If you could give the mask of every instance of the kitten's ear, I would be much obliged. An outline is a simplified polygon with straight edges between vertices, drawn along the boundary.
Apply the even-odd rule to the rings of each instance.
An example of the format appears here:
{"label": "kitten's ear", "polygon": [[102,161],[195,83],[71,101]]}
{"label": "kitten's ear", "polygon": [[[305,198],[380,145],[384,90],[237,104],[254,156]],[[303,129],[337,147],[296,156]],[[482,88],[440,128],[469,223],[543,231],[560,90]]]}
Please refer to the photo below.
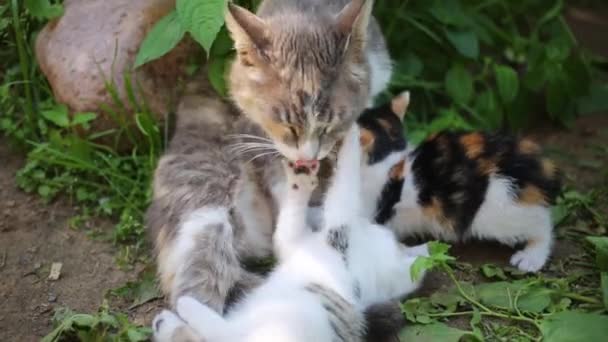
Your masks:
{"label": "kitten's ear", "polygon": [[375,140],[375,137],[373,133],[369,130],[365,128],[360,128],[360,144],[363,151],[368,151],[371,147]]}
{"label": "kitten's ear", "polygon": [[409,106],[410,100],[410,92],[408,91],[404,91],[393,99],[391,103],[391,108],[394,114],[398,116],[402,122]]}
{"label": "kitten's ear", "polygon": [[349,35],[357,41],[360,41],[364,44],[367,39],[367,30],[369,23],[374,1],[372,0],[351,0],[351,2],[344,7],[336,17],[336,24],[339,30],[345,34]]}
{"label": "kitten's ear", "polygon": [[256,15],[244,8],[229,2],[225,16],[226,25],[235,43],[236,50],[240,50],[255,47],[261,50],[269,44],[268,34],[269,32],[266,23]]}

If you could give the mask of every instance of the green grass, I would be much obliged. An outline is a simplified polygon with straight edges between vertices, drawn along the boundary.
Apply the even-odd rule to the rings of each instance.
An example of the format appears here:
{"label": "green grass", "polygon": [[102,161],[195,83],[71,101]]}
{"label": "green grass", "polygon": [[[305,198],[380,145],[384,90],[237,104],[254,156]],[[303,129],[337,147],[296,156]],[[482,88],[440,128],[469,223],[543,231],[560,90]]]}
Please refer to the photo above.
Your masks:
{"label": "green grass", "polygon": [[[506,0],[461,0],[405,1],[398,2],[377,1],[375,10],[396,63],[396,70],[389,89],[381,100],[404,89],[412,90],[414,101],[407,119],[408,138],[415,142],[432,132],[444,129],[523,129],[548,121],[567,127],[577,115],[608,108],[608,87],[601,80],[606,78],[606,61],[583,51],[562,18],[565,1],[545,0],[510,1]],[[114,84],[105,84],[114,102],[97,113],[68,113],[66,108],[56,103],[33,55],[33,38],[47,20],[61,13],[61,1],[38,0],[26,2],[11,0],[0,6],[0,41],[4,47],[0,53],[0,129],[17,148],[27,152],[27,162],[15,179],[23,190],[37,194],[46,201],[65,200],[81,209],[71,222],[76,229],[92,217],[106,217],[116,222],[113,230],[94,232],[120,247],[117,259],[121,266],[129,267],[136,261],[148,262],[142,217],[151,195],[150,184],[153,171],[164,146],[161,130],[144,101],[139,101],[137,85],[127,77],[125,86],[128,100],[121,100]],[[567,189],[554,210],[557,221],[562,227],[570,227],[563,237],[574,242],[583,252],[537,276],[525,276],[511,269],[488,265],[477,268],[447,258],[447,249],[440,244],[431,258],[419,261],[419,268],[433,267],[451,281],[451,286],[428,297],[414,298],[402,304],[403,312],[411,324],[402,333],[404,339],[415,341],[419,334],[441,341],[472,340],[504,341],[508,340],[531,341],[548,335],[550,341],[560,341],[560,326],[566,325],[583,334],[597,333],[605,319],[608,288],[606,241],[602,239],[585,240],[584,236],[606,234],[607,216],[598,209],[608,203],[608,186],[591,190]],[[86,340],[140,341],[149,337],[150,329],[133,326],[124,314],[112,310],[105,304],[97,314],[78,314],[63,309],[55,317],[56,330],[45,340],[54,341],[76,336]],[[215,39],[209,51],[209,77],[216,88],[225,94],[225,82],[221,76],[226,64],[233,56],[225,29],[216,38],[208,35],[199,37],[206,44]],[[153,278],[147,272],[140,280],[110,292],[109,297],[125,297],[137,305],[158,297]],[[99,115],[112,119],[116,128],[103,132],[93,131],[90,127]],[[598,169],[597,162],[580,161],[582,167]],[[238,1],[249,8],[257,6],[258,0]],[[156,53],[171,50],[165,46],[154,46]],[[127,143],[131,147],[126,151],[116,147]],[[481,279],[474,283],[462,279]],[[112,143],[100,144],[101,138]],[[599,1],[585,1],[598,6]]]}

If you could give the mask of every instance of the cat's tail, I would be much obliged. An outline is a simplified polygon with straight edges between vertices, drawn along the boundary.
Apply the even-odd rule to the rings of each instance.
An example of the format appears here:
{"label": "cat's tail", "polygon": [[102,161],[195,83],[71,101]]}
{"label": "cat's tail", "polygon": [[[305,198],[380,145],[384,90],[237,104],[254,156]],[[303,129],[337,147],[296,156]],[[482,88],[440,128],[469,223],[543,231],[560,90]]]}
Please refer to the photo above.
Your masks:
{"label": "cat's tail", "polygon": [[330,228],[350,223],[361,214],[361,156],[360,135],[358,125],[352,125],[342,143],[342,145],[338,154],[336,170],[326,196],[324,206],[325,226]]}
{"label": "cat's tail", "polygon": [[399,332],[405,325],[405,319],[403,315],[398,300],[374,304],[366,308],[364,313],[367,327],[366,336],[366,341],[383,341],[390,340],[399,333]]}

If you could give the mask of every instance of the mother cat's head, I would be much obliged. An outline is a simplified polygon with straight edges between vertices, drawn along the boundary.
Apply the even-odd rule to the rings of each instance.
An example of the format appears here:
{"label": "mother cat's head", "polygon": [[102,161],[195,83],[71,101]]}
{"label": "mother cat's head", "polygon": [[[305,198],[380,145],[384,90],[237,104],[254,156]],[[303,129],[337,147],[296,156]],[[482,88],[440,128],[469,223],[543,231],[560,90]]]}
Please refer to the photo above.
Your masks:
{"label": "mother cat's head", "polygon": [[[328,8],[306,9],[296,1],[289,1],[291,8],[281,1],[267,1],[263,5],[258,16],[241,7],[230,5],[226,17],[227,26],[235,42],[237,57],[230,70],[230,84],[231,96],[243,113],[262,128],[283,156],[294,161],[311,161],[324,159],[362,111],[369,99],[370,78],[369,67],[365,53],[367,36],[367,29],[373,0],[354,0],[333,14]],[[324,7],[323,2],[317,2],[317,6]]]}

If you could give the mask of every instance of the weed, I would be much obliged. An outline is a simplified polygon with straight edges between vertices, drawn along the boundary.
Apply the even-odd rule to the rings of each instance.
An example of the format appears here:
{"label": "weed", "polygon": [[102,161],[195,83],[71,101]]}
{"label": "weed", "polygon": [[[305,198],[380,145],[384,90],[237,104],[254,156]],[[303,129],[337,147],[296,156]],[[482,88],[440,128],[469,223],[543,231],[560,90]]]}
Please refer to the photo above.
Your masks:
{"label": "weed", "polygon": [[[476,285],[458,280],[454,270],[454,258],[447,254],[449,246],[442,243],[431,242],[429,246],[430,257],[418,257],[412,269],[412,277],[416,277],[424,269],[436,269],[446,274],[452,281],[453,287],[447,291],[439,292],[425,298],[414,298],[402,303],[403,313],[409,321],[417,324],[406,327],[401,334],[402,340],[413,341],[429,340],[429,336],[442,336],[449,341],[457,341],[464,337],[475,340],[507,338],[528,341],[548,340],[555,341],[567,341],[569,337],[563,337],[564,325],[571,329],[566,335],[583,340],[598,341],[608,333],[608,316],[598,314],[606,309],[605,305],[608,289],[602,282],[602,292],[592,283],[587,283],[586,289],[591,290],[589,295],[580,294],[586,291],[576,282],[584,277],[584,273],[571,274],[568,278],[546,278],[540,275],[513,280],[501,269],[491,265],[483,265],[482,270],[483,274],[491,278],[498,277],[501,281],[477,284]],[[608,238],[589,238],[597,250],[597,266],[605,270],[608,253]],[[471,330],[464,330],[446,325],[444,321],[458,317],[470,317]],[[602,273],[602,281],[608,278]]]}
{"label": "weed", "polygon": [[106,301],[104,303],[97,314],[83,314],[75,313],[71,310],[66,308],[56,310],[53,320],[55,328],[52,332],[43,338],[41,342],[51,342],[71,340],[86,341],[120,341],[133,342],[148,341],[152,332],[150,328],[136,326],[129,322],[128,317],[124,314],[115,312],[110,310]]}

